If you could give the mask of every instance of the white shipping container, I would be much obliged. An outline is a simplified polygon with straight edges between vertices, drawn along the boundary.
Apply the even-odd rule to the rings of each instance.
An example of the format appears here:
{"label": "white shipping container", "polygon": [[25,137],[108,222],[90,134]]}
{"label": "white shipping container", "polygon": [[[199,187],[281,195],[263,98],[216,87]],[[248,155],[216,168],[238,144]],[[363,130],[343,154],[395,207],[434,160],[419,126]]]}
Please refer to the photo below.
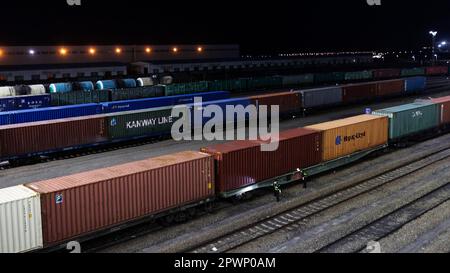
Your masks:
{"label": "white shipping container", "polygon": [[0,253],[16,253],[25,252],[43,247],[41,211],[40,200],[39,194],[23,186],[16,186],[14,187],[0,189]]}

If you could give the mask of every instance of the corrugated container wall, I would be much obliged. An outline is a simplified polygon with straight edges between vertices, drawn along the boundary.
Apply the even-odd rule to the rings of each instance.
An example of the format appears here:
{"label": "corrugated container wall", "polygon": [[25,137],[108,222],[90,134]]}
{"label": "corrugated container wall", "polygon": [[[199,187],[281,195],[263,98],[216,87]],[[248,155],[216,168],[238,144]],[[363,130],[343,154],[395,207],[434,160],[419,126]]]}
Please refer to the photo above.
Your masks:
{"label": "corrugated container wall", "polygon": [[278,150],[271,152],[260,151],[262,142],[256,141],[237,141],[203,148],[202,151],[215,156],[216,162],[216,170],[217,192],[224,193],[242,188],[251,185],[295,171],[299,168],[303,168],[320,163],[322,146],[321,141],[321,133],[316,131],[299,128],[280,133]]}
{"label": "corrugated container wall", "polygon": [[323,131],[323,150],[322,161],[328,161],[333,160],[356,152],[380,146],[386,144],[388,141],[388,119],[385,117],[380,117],[369,115],[361,115],[345,119],[333,121],[306,127],[307,128],[315,130]]}
{"label": "corrugated container wall", "polygon": [[347,85],[342,87],[343,99],[344,102],[346,103],[364,100],[371,99],[375,97],[376,97],[377,87],[378,86],[374,83],[369,83],[365,84],[361,84]]}
{"label": "corrugated container wall", "polygon": [[401,79],[400,80],[382,81],[376,83],[377,87],[377,96],[380,97],[392,96],[400,94],[404,92],[404,81],[405,80]]}
{"label": "corrugated container wall", "polygon": [[58,120],[54,121],[47,121],[14,125],[0,126],[0,158],[7,158],[17,156],[22,156],[38,154],[51,151],[58,151],[65,148],[79,147],[85,145],[103,142],[107,140],[107,134],[105,121],[104,117],[89,116],[91,117],[84,117]]}
{"label": "corrugated container wall", "polygon": [[0,189],[0,253],[17,253],[29,251],[42,248],[43,244],[41,214],[41,210],[39,194],[23,186],[16,186],[14,187]]}
{"label": "corrugated container wall", "polygon": [[408,92],[414,92],[424,90],[426,89],[426,77],[419,76],[421,77],[412,77],[404,79],[405,85],[405,91]]}
{"label": "corrugated container wall", "polygon": [[396,107],[389,108],[375,111],[371,114],[379,116],[389,117],[389,136],[391,140],[395,140],[427,130],[438,126],[439,122],[438,116],[439,114],[439,109],[438,105],[424,102],[423,103],[417,102],[417,103],[401,105]]}
{"label": "corrugated container wall", "polygon": [[372,79],[373,75],[372,71],[358,71],[354,72],[347,72],[345,75],[345,80],[347,81],[364,80],[368,79]]}
{"label": "corrugated container wall", "polygon": [[402,69],[401,74],[402,77],[417,76],[425,75],[425,69],[423,68],[413,68],[409,69]]}
{"label": "corrugated container wall", "polygon": [[214,194],[214,160],[212,156],[197,152],[183,152],[175,154],[168,155],[73,175],[25,185],[41,194],[41,202],[44,246],[54,245],[78,237],[105,230],[132,221],[213,198]]}
{"label": "corrugated container wall", "polygon": [[34,96],[23,96],[15,97],[15,110],[33,109],[46,107],[50,107],[51,105],[51,96],[49,95],[38,95]]}
{"label": "corrugated container wall", "polygon": [[342,88],[338,87],[329,87],[327,88],[312,89],[296,91],[301,94],[301,104],[304,109],[318,107],[339,104],[343,101],[342,92]]}
{"label": "corrugated container wall", "polygon": [[15,99],[12,97],[8,97],[4,98],[0,98],[0,112],[7,111],[11,111],[15,110]]}
{"label": "corrugated container wall", "polygon": [[439,110],[439,118],[440,124],[445,125],[446,125],[450,124],[450,96],[446,96],[446,97],[435,98],[431,99],[431,102],[434,103],[438,104]]}
{"label": "corrugated container wall", "polygon": [[448,67],[444,66],[434,66],[432,67],[426,67],[426,75],[443,75],[448,74]]}

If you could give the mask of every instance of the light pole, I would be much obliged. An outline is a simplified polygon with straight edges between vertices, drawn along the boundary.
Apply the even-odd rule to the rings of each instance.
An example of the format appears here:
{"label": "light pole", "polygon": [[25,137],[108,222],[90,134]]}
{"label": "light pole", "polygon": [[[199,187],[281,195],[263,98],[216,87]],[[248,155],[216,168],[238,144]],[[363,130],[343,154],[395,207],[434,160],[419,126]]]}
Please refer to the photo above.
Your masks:
{"label": "light pole", "polygon": [[435,43],[436,37],[438,32],[436,31],[430,31],[429,33],[432,37],[432,48],[431,46],[432,52],[431,56],[432,62],[433,66],[434,65],[436,53],[435,55]]}

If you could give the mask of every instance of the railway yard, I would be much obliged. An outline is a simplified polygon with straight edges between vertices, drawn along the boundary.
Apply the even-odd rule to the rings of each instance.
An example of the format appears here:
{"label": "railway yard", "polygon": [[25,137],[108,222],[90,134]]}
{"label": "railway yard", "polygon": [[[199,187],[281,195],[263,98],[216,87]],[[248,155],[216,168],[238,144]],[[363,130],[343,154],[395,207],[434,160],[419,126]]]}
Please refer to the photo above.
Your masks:
{"label": "railway yard", "polygon": [[[262,189],[245,196],[243,200],[218,200],[196,214],[188,212],[154,220],[145,218],[130,225],[112,227],[108,233],[92,237],[82,243],[84,252],[117,253],[303,253],[321,252],[325,253],[370,252],[450,252],[450,228],[449,215],[450,175],[447,170],[450,164],[450,135],[442,134],[438,136],[410,139],[405,147],[393,146],[376,151],[358,162],[311,177],[306,189],[298,182],[282,187],[281,202],[276,202],[271,189]],[[94,149],[71,151],[47,155],[18,165],[3,163],[0,172],[0,189],[57,178],[185,151],[198,151],[203,147],[224,143],[224,141],[181,141],[153,139],[140,139]],[[285,119],[279,124],[282,131],[362,114],[368,109],[382,109],[414,102],[419,99],[450,96],[448,77],[434,77],[427,80],[427,92],[403,97],[396,97],[360,104],[345,105],[312,111],[306,115]],[[63,246],[55,246],[42,251],[65,251]]]}

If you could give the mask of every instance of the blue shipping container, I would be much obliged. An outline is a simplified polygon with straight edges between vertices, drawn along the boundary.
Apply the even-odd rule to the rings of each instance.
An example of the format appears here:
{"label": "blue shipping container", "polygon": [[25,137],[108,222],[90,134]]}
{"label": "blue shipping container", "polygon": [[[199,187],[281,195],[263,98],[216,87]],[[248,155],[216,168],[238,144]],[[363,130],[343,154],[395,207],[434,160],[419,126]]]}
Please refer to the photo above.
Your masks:
{"label": "blue shipping container", "polygon": [[13,124],[33,122],[67,118],[100,114],[101,114],[101,109],[100,105],[96,104],[84,104],[82,105],[74,105],[57,107],[41,108],[28,110],[4,112],[0,113],[0,125],[4,125]]}
{"label": "blue shipping container", "polygon": [[15,101],[13,97],[9,97],[5,98],[0,98],[0,112],[7,111],[11,111],[15,109]]}
{"label": "blue shipping container", "polygon": [[118,82],[120,86],[120,88],[133,88],[137,87],[137,85],[136,80],[132,79],[120,79],[122,80],[118,80]]}
{"label": "blue shipping container", "polygon": [[49,89],[50,89],[50,93],[60,93],[69,92],[73,91],[73,88],[71,83],[53,83],[55,84],[50,84]]}
{"label": "blue shipping container", "polygon": [[15,97],[15,110],[33,109],[52,106],[51,105],[51,96],[49,95],[39,95],[35,96],[21,96]]}
{"label": "blue shipping container", "polygon": [[104,113],[112,113],[126,111],[131,111],[144,109],[155,108],[178,105],[183,104],[191,104],[194,102],[194,98],[201,97],[203,101],[208,101],[221,100],[230,98],[230,92],[222,91],[216,92],[210,92],[166,97],[162,97],[145,99],[129,100],[125,101],[109,102],[101,103],[102,107]]}
{"label": "blue shipping container", "polygon": [[78,82],[76,83],[77,87],[77,89],[81,90],[82,91],[93,91],[95,89],[93,83],[90,81],[84,81],[82,82]]}
{"label": "blue shipping container", "polygon": [[417,77],[405,78],[405,91],[408,92],[414,92],[424,90],[426,89],[426,77],[422,77],[421,76]]}

